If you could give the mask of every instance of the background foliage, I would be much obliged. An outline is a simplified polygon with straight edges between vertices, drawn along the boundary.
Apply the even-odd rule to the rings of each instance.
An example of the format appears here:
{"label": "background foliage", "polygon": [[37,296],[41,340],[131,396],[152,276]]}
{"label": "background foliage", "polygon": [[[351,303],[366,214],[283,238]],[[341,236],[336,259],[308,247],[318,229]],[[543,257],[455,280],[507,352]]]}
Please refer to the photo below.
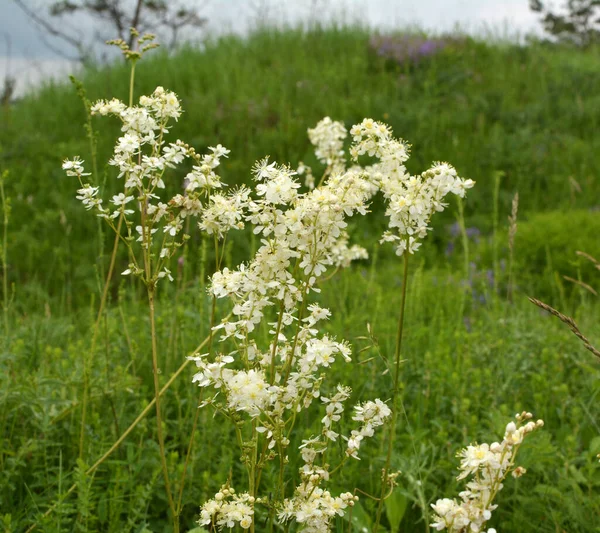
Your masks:
{"label": "background foliage", "polygon": [[[600,470],[594,455],[600,452],[599,365],[556,320],[545,315],[527,301],[526,294],[543,298],[573,316],[595,344],[600,307],[594,294],[562,278],[564,274],[597,287],[597,270],[574,252],[580,249],[598,257],[599,135],[600,108],[598,50],[534,43],[527,46],[461,37],[432,54],[400,61],[381,52],[364,28],[260,30],[246,39],[228,37],[145,59],[139,70],[137,94],[148,93],[159,83],[180,94],[185,112],[174,133],[200,150],[219,142],[233,150],[221,173],[227,184],[247,183],[252,162],[267,154],[279,161],[317,166],[305,131],[326,114],[351,126],[366,116],[385,121],[415,146],[408,168],[417,173],[435,159],[452,161],[461,175],[478,181],[464,206],[466,235],[461,237],[456,206],[434,220],[435,230],[411,266],[402,400],[407,415],[401,419],[394,463],[402,472],[398,494],[390,504],[389,524],[399,531],[426,531],[429,502],[457,493],[455,452],[468,442],[499,439],[507,418],[525,408],[546,421],[546,428],[527,442],[520,459],[529,474],[506,484],[493,525],[502,531],[600,531]],[[0,349],[0,516],[6,531],[21,531],[54,502],[61,502],[39,531],[167,531],[167,505],[163,495],[153,419],[145,419],[114,455],[89,477],[77,456],[83,361],[108,260],[106,243],[111,239],[73,197],[77,185],[63,176],[60,165],[63,158],[79,153],[88,161],[84,108],[71,85],[51,85],[5,109],[0,129],[0,168],[11,171],[4,186],[13,206],[8,228],[9,329]],[[354,363],[338,370],[340,382],[351,382],[356,397],[389,395],[391,384],[384,360],[391,354],[400,295],[400,264],[389,249],[375,245],[384,223],[380,204],[368,223],[352,228],[357,240],[368,248],[372,258],[328,281],[321,302],[332,309],[331,332],[354,343]],[[152,398],[148,324],[137,287],[116,279],[94,364],[86,456],[91,463],[105,451]],[[208,305],[204,285],[213,263],[203,238],[194,234],[177,283],[162,292],[158,321],[163,383],[207,334]],[[241,477],[231,435],[203,411],[194,449],[182,523],[191,530],[201,504],[229,474]],[[181,469],[199,393],[190,383],[191,369],[178,380],[165,399],[171,470]],[[90,100],[113,95],[126,98],[128,78],[125,64],[81,72]],[[374,445],[370,456],[346,471],[343,488],[375,492],[384,453]],[[506,301],[510,267],[506,218],[516,191],[520,200],[513,266],[514,303]],[[231,241],[225,257],[229,267],[246,258],[256,244],[248,234]],[[99,161],[105,161],[118,128],[106,120],[96,123]],[[366,498],[354,514],[356,530],[369,526],[372,507]],[[60,499],[73,482],[79,487],[72,497]],[[112,171],[103,169],[101,178],[111,188]],[[173,193],[181,187],[177,182],[167,185]]]}

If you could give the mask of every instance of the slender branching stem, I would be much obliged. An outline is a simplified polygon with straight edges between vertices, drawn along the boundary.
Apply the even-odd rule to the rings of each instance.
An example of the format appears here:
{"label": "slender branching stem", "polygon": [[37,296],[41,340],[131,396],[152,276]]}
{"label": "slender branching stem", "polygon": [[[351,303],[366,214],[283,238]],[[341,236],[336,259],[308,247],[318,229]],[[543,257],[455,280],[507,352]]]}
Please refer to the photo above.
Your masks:
{"label": "slender branching stem", "polygon": [[[182,501],[188,466],[193,447],[195,432],[196,431],[199,417],[200,409],[198,406],[195,411],[193,423],[185,461],[180,481],[177,505],[177,521],[182,509]],[[210,325],[208,355],[210,361],[212,358],[213,338],[212,334],[216,319],[216,298],[213,294],[212,298],[211,307]],[[221,259],[219,255],[219,245],[218,240],[215,236],[215,265],[217,272],[221,266]],[[201,389],[198,402],[200,402],[202,394],[202,389]]]}
{"label": "slender branching stem", "polygon": [[129,107],[132,107],[133,105],[134,83],[135,79],[135,72],[136,60],[132,58],[131,63],[130,81],[129,90]]}
{"label": "slender branching stem", "polygon": [[[97,317],[92,335],[92,342],[90,351],[84,359],[83,381],[84,386],[82,404],[82,411],[80,427],[79,444],[79,458],[83,458],[83,452],[85,441],[85,426],[87,417],[87,413],[89,394],[89,384],[90,364],[95,352],[100,322],[103,314],[114,269],[124,215],[122,211],[115,232],[115,239],[111,256],[109,270],[106,277]],[[96,152],[91,120],[88,120],[88,134],[90,145],[93,168],[97,178],[97,171]],[[129,92],[129,106],[132,107],[135,79],[135,65],[136,61],[132,59],[131,66]]]}
{"label": "slender branching stem", "polygon": [[[257,424],[255,419],[253,419],[252,424],[252,457],[250,458],[249,479],[249,493],[252,497],[256,498],[258,488],[256,482],[256,468],[258,448],[258,433],[256,430]],[[253,517],[250,527],[250,533],[255,533],[255,520]]]}
{"label": "slender branching stem", "polygon": [[379,499],[375,523],[373,533],[377,533],[380,523],[385,498],[389,483],[388,479],[390,471],[392,454],[394,445],[398,410],[396,405],[399,392],[400,368],[400,360],[404,323],[408,275],[408,261],[409,255],[407,250],[403,253],[404,263],[401,304],[398,323],[395,352],[394,357],[395,366],[394,375],[394,382],[391,405],[392,413],[389,431],[388,445],[385,464],[382,473],[381,495]]}
{"label": "slender branching stem", "polygon": [[275,382],[276,358],[277,346],[282,325],[285,308],[283,301],[281,302],[279,313],[278,320],[273,341],[272,348],[271,356],[270,373],[270,383],[271,385]]}
{"label": "slender branching stem", "polygon": [[9,305],[8,282],[8,258],[7,254],[8,238],[8,228],[10,212],[10,206],[5,194],[4,181],[8,173],[9,172],[4,172],[0,177],[0,196],[3,213],[3,228],[2,253],[3,289],[3,310],[5,337],[5,343],[8,344],[10,331],[9,324]]}
{"label": "slender branching stem", "polygon": [[148,285],[148,296],[150,315],[152,354],[153,377],[155,393],[155,401],[157,424],[157,432],[160,451],[160,456],[167,497],[174,523],[174,531],[177,533],[179,529],[178,525],[177,512],[172,494],[168,470],[162,425],[162,421],[160,401],[160,388],[158,376],[158,365],[157,344],[155,320],[155,306],[154,302],[155,294],[154,286]]}
{"label": "slender branching stem", "polygon": [[85,427],[87,415],[87,410],[89,398],[90,365],[94,356],[100,327],[100,323],[103,315],[114,270],[123,219],[122,213],[117,225],[109,267],[105,282],[98,312],[94,326],[90,351],[89,351],[84,360],[83,380],[84,384],[82,404],[82,410],[79,440],[79,458],[83,458],[83,452],[85,441]]}

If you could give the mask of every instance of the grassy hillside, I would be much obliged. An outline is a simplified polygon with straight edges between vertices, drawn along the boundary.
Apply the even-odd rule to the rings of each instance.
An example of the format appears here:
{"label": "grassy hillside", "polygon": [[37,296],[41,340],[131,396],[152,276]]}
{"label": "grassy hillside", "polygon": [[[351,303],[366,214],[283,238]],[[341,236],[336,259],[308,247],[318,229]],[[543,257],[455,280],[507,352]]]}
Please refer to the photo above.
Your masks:
{"label": "grassy hillside", "polygon": [[[491,233],[495,182],[501,172],[497,205],[501,222],[506,220],[515,191],[520,195],[519,216],[522,221],[538,211],[594,208],[598,205],[600,141],[597,132],[600,116],[598,51],[484,43],[468,39],[416,64],[396,64],[377,55],[369,46],[369,32],[358,29],[329,29],[312,31],[258,32],[246,40],[230,36],[207,44],[201,49],[184,48],[171,57],[160,52],[143,60],[138,71],[137,94],[149,94],[159,83],[180,94],[185,112],[171,135],[184,139],[200,150],[220,142],[233,151],[222,173],[227,184],[247,183],[252,163],[267,154],[281,162],[315,162],[305,131],[326,115],[345,122],[348,127],[367,116],[390,123],[396,133],[414,145],[408,169],[418,173],[434,160],[449,160],[462,175],[478,181],[466,207],[467,224],[478,228],[485,235]],[[74,89],[67,83],[47,88],[6,110],[0,131],[0,168],[11,170],[6,192],[14,200],[11,227],[11,281],[37,282],[44,290],[69,300],[78,299],[78,289],[94,276],[88,266],[92,256],[103,266],[95,223],[81,216],[80,206],[73,200],[75,184],[64,176],[59,166],[63,158],[79,154],[89,161],[89,147],[84,135],[85,114]],[[127,97],[128,79],[125,64],[81,74],[91,100],[108,96]],[[100,162],[106,161],[116,132],[112,121],[98,118],[94,123],[98,136]],[[178,190],[180,183],[169,183],[170,190]],[[447,224],[454,222],[450,212],[445,215]]]}
{"label": "grassy hillside", "polygon": [[[305,131],[326,114],[350,126],[368,116],[388,123],[413,146],[409,169],[418,173],[435,160],[447,160],[477,184],[464,203],[464,220],[455,202],[433,222],[435,230],[411,261],[401,381],[401,405],[392,465],[401,472],[394,500],[403,532],[429,532],[431,502],[458,494],[456,451],[470,443],[500,440],[509,417],[526,408],[547,424],[524,444],[519,461],[529,472],[521,479],[507,479],[491,524],[500,531],[600,532],[600,411],[600,366],[563,324],[530,304],[525,295],[539,295],[573,316],[593,344],[600,345],[598,296],[562,275],[598,287],[598,270],[578,250],[600,257],[599,232],[600,154],[600,50],[485,42],[463,37],[433,56],[400,64],[377,54],[364,28],[260,31],[245,39],[228,36],[198,48],[185,47],[170,56],[159,51],[146,56],[138,66],[136,95],[147,94],[160,84],[179,93],[185,113],[170,133],[201,151],[220,142],[232,151],[220,174],[228,184],[249,183],[252,163],[268,154],[277,161],[319,167]],[[94,354],[92,334],[113,237],[74,199],[77,183],[61,171],[61,160],[78,154],[89,163],[84,108],[73,87],[67,83],[47,87],[5,109],[0,126],[0,171],[9,170],[4,189],[12,208],[6,233],[9,303],[0,344],[0,521],[6,532],[22,532],[36,522],[40,532],[171,532],[152,410],[92,475],[85,472],[106,452],[153,399],[150,326],[143,290],[127,278],[114,279]],[[353,344],[353,362],[333,368],[333,382],[350,383],[354,399],[378,396],[389,399],[394,385],[388,369],[393,350],[402,285],[401,260],[376,243],[385,224],[381,203],[375,202],[369,222],[351,223],[352,236],[367,248],[371,256],[324,282],[318,301],[333,312],[325,332]],[[168,465],[176,480],[182,473],[195,414],[199,412],[181,513],[182,532],[194,530],[201,505],[230,477],[235,484],[246,479],[232,432],[221,417],[197,408],[199,397],[188,366],[162,398]],[[205,239],[195,232],[175,283],[162,285],[156,308],[161,385],[165,384],[208,333],[210,311],[205,281],[214,264]],[[356,487],[376,495],[385,454],[383,439],[376,439],[331,488],[336,493]],[[90,99],[128,96],[128,68],[121,63],[80,73]],[[119,129],[110,119],[94,119],[100,166],[98,182],[114,189],[113,168],[104,165]],[[240,232],[224,250],[224,264],[233,268],[257,246],[251,234]],[[364,496],[354,514],[352,532],[371,529],[376,505]],[[90,396],[82,458],[78,458],[86,360],[90,365]],[[305,428],[293,435],[293,448],[320,428],[316,410],[304,417]],[[516,191],[519,195],[517,235],[510,251],[507,220]],[[292,458],[290,486],[297,483],[298,458]],[[166,184],[172,194],[181,190],[179,179]],[[116,272],[125,269],[129,258],[121,253]],[[268,325],[258,331],[268,344]],[[335,533],[348,528],[340,518]]]}

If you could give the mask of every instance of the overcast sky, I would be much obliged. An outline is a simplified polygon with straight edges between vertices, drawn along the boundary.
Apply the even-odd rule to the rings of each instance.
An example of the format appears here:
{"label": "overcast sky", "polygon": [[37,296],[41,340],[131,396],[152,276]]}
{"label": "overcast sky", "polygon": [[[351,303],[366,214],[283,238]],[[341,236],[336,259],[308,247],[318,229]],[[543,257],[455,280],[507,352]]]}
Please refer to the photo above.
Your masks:
{"label": "overcast sky", "polygon": [[[303,20],[319,20],[342,19],[348,22],[357,21],[382,29],[413,25],[437,32],[449,31],[458,24],[464,30],[470,33],[492,32],[497,35],[522,34],[539,30],[538,17],[528,9],[528,0],[279,0],[189,0],[190,4],[195,3],[205,6],[200,13],[210,21],[204,32],[247,32],[259,16],[267,15],[269,20],[276,23],[292,23]],[[64,75],[70,66],[40,38],[39,30],[35,26],[12,0],[0,0],[0,77],[4,77],[7,72],[18,79],[19,94],[28,86],[49,75]],[[24,0],[35,8],[39,14],[45,12],[53,0]],[[77,19],[75,24],[80,31],[91,34],[92,26],[84,19]],[[50,41],[57,46],[61,46],[60,41]]]}

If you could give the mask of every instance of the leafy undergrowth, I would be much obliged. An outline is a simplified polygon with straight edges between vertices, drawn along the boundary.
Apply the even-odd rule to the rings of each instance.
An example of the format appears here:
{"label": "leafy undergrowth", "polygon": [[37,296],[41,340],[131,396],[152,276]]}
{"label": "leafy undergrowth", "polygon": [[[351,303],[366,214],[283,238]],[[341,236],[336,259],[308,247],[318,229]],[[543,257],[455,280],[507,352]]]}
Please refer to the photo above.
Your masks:
{"label": "leafy undergrowth", "polygon": [[[537,531],[597,531],[600,508],[600,473],[595,456],[600,450],[596,402],[600,387],[599,366],[568,331],[521,296],[512,305],[490,292],[482,300],[460,276],[443,269],[425,272],[415,259],[409,288],[401,399],[405,412],[401,417],[392,466],[402,471],[393,504],[401,519],[401,531],[425,531],[430,502],[457,493],[455,453],[467,443],[500,439],[506,419],[525,408],[547,422],[522,450],[519,461],[529,471],[523,478],[507,480],[492,525],[514,532],[528,524]],[[1,464],[0,508],[10,515],[11,531],[20,531],[77,482],[79,488],[46,519],[39,531],[163,531],[167,524],[167,503],[163,496],[153,411],[137,426],[120,447],[92,476],[84,476],[85,466],[77,463],[83,355],[89,347],[90,314],[67,317],[55,316],[49,308],[45,314],[22,317],[2,351],[0,408],[3,440]],[[400,292],[399,265],[389,261],[375,266],[366,262],[327,281],[321,302],[333,310],[330,332],[353,342],[353,363],[337,362],[334,371],[340,382],[351,384],[355,397],[389,396],[392,382],[384,360],[391,356]],[[120,304],[110,306],[93,366],[91,413],[88,418],[85,456],[90,463],[102,455],[152,399],[148,317],[141,315],[135,293],[124,292]],[[201,412],[184,498],[182,530],[194,527],[200,503],[217,491],[223,478],[243,481],[245,474],[239,465],[233,434],[206,409]],[[157,325],[160,345],[165,347],[161,380],[164,384],[206,335],[209,310],[203,293],[198,286],[163,294]],[[168,456],[172,472],[181,472],[200,391],[191,384],[192,367],[186,368],[164,398]],[[382,441],[346,471],[339,481],[345,490],[353,486],[370,493],[378,491],[377,478],[385,457]],[[592,333],[599,319],[597,306],[583,303],[576,316],[582,329]],[[374,508],[365,496],[353,514],[356,528],[369,527]],[[296,445],[309,434],[295,434]],[[318,430],[319,417],[314,417],[314,429]],[[291,476],[299,465],[291,464]]]}
{"label": "leafy undergrowth", "polygon": [[[220,142],[233,151],[221,174],[228,184],[247,183],[253,162],[269,153],[276,161],[316,165],[305,131],[326,114],[350,125],[367,116],[384,120],[416,146],[408,169],[426,168],[434,157],[451,160],[461,175],[478,181],[464,206],[466,231],[463,236],[455,209],[448,209],[420,255],[411,259],[402,383],[402,408],[392,466],[402,471],[394,497],[389,500],[386,526],[405,531],[427,531],[431,501],[458,493],[455,452],[470,442],[500,440],[507,418],[528,409],[547,424],[530,439],[518,458],[528,475],[507,481],[491,524],[501,531],[600,531],[600,428],[597,405],[600,383],[599,365],[563,325],[528,302],[525,295],[545,296],[575,319],[596,346],[600,307],[590,291],[560,277],[564,274],[595,286],[594,269],[574,254],[578,249],[597,256],[598,136],[597,51],[486,43],[467,39],[419,64],[399,65],[373,54],[366,30],[333,28],[309,31],[260,31],[245,40],[229,36],[198,49],[184,48],[171,57],[159,53],[139,70],[139,95],[161,84],[179,93],[186,111],[174,133],[200,150]],[[70,85],[49,86],[11,107],[0,127],[0,166],[11,171],[5,186],[13,208],[8,229],[8,272],[11,289],[10,327],[0,346],[0,521],[7,531],[22,531],[38,519],[40,531],[169,531],[153,410],[143,419],[92,475],[85,472],[117,440],[153,398],[149,320],[139,287],[122,279],[115,281],[94,357],[83,461],[78,460],[84,364],[108,259],[109,237],[73,198],[76,184],[62,177],[62,158],[90,150],[83,138],[84,109]],[[380,203],[374,203],[371,223],[351,226],[352,234],[371,251],[371,258],[328,280],[320,302],[333,312],[328,332],[353,344],[353,362],[335,364],[336,378],[353,386],[353,398],[390,397],[392,386],[388,365],[393,353],[401,282],[400,263],[390,252],[373,246],[384,224]],[[157,322],[163,385],[207,335],[210,311],[204,283],[213,263],[206,240],[193,233],[175,282],[159,296]],[[224,479],[244,480],[233,434],[207,408],[200,413],[183,501],[182,530],[194,529],[200,503],[215,494]],[[201,393],[191,383],[191,364],[177,379],[164,398],[169,470],[180,475]],[[338,489],[377,493],[386,451],[382,439],[340,477]],[[83,74],[90,99],[126,95],[126,67],[119,64]],[[257,248],[256,237],[242,233],[229,241],[223,255],[230,268]],[[515,191],[521,199],[513,265],[509,265],[505,222]],[[370,529],[375,505],[364,496],[353,512],[354,530]],[[117,125],[98,124],[99,161],[105,161]],[[311,436],[309,429],[293,436],[292,447]],[[309,414],[303,427],[319,427],[319,417]],[[126,255],[118,257],[117,273],[127,267]],[[171,194],[180,191],[180,182],[166,184]],[[102,169],[109,191],[113,175]],[[291,463],[289,486],[299,465]]]}

